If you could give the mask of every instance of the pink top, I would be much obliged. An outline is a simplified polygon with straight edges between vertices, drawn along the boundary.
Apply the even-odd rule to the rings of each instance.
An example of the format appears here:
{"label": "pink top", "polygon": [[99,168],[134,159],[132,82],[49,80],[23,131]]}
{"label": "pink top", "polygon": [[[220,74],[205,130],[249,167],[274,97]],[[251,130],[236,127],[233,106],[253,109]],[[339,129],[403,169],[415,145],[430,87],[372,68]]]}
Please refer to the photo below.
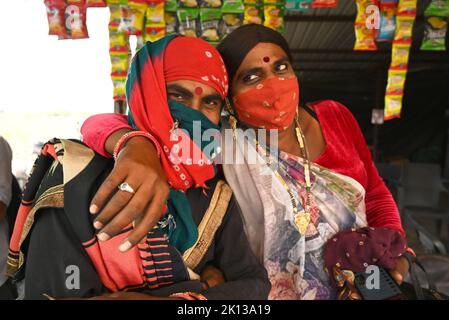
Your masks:
{"label": "pink top", "polygon": [[[366,206],[366,213],[369,226],[391,228],[399,231],[405,236],[397,206],[390,192],[379,175],[371,156],[371,153],[365,141],[364,137],[356,120],[349,110],[341,104],[332,100],[325,100],[310,104],[316,112],[326,144],[324,152],[314,162],[333,171],[352,177],[358,181],[366,190],[365,202]],[[99,114],[88,118],[82,126],[81,131],[85,143],[97,152],[106,157],[112,157],[104,149],[106,140],[113,132],[125,128],[131,129],[126,116],[118,114]]]}

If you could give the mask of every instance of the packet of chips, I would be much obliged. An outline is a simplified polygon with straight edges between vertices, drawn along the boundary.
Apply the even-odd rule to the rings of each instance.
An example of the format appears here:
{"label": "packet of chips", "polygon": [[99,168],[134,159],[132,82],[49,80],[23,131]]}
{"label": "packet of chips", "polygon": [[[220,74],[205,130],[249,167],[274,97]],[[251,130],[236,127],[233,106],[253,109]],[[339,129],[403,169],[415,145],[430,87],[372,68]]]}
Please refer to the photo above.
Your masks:
{"label": "packet of chips", "polygon": [[386,94],[385,99],[384,120],[390,120],[396,118],[400,118],[402,106],[402,103],[403,95],[387,95]]}
{"label": "packet of chips", "polygon": [[126,53],[130,51],[129,48],[129,38],[126,34],[122,32],[118,32],[113,29],[109,31],[109,41],[110,45],[109,47],[111,52],[124,52]]}
{"label": "packet of chips", "polygon": [[147,6],[146,0],[128,0],[128,5],[120,5],[121,13],[121,19],[119,27],[118,26],[119,31],[122,31],[129,35],[141,35],[143,34],[145,14]]}
{"label": "packet of chips", "polygon": [[82,39],[89,38],[86,21],[86,17],[87,7],[86,0],[66,0],[67,6],[64,12],[65,13],[64,17],[65,25],[67,32],[68,38],[75,39]]}
{"label": "packet of chips", "polygon": [[407,70],[406,69],[396,68],[390,68],[388,72],[388,80],[386,92],[387,95],[402,95],[404,91],[404,87],[406,79]]}
{"label": "packet of chips", "polygon": [[404,42],[408,42],[412,40],[412,37],[413,27],[415,19],[415,15],[413,14],[398,14],[396,18],[396,28],[394,40],[397,41]]}
{"label": "packet of chips", "polygon": [[112,76],[113,88],[113,99],[116,100],[126,100],[126,76]]}
{"label": "packet of chips", "polygon": [[284,8],[285,8],[283,4],[274,4],[272,5],[265,5],[264,8],[264,26],[268,27],[277,31],[281,33],[284,31]]}
{"label": "packet of chips", "polygon": [[313,0],[312,4],[311,5],[312,8],[329,8],[336,7],[337,5],[337,0]]}
{"label": "packet of chips", "polygon": [[424,33],[424,38],[422,44],[420,48],[421,50],[446,51],[446,46],[445,42],[448,25],[448,19],[439,17],[426,17],[426,23]]}
{"label": "packet of chips", "polygon": [[149,2],[146,11],[145,15],[146,19],[145,25],[148,27],[161,26],[165,26],[165,18],[164,16],[165,2],[162,0],[158,1],[153,1]]}
{"label": "packet of chips", "polygon": [[197,22],[199,14],[199,10],[197,9],[191,8],[187,8],[185,9],[179,9],[177,12],[178,19],[179,25],[179,31],[178,29],[179,34],[187,36],[197,37]]}
{"label": "packet of chips", "polygon": [[212,42],[217,42],[221,39],[220,30],[220,25],[222,17],[222,13],[220,9],[212,8],[200,8],[200,30],[201,38],[207,41]]}
{"label": "packet of chips", "polygon": [[107,5],[105,0],[87,0],[87,6],[88,8],[99,7],[106,7]]}
{"label": "packet of chips", "polygon": [[178,7],[181,8],[198,8],[200,5],[200,0],[179,0],[178,3]]}
{"label": "packet of chips", "polygon": [[67,32],[65,26],[65,15],[64,13],[66,5],[64,0],[45,0],[44,3],[46,7],[48,23],[49,27],[49,35],[55,35],[61,37],[67,37]]}
{"label": "packet of chips", "polygon": [[307,11],[311,9],[313,0],[285,0],[285,7],[287,11],[292,11],[303,12]]}
{"label": "packet of chips", "polygon": [[109,26],[109,30],[116,31],[118,31],[118,29],[120,25],[122,17],[121,14],[121,9],[119,5],[111,4],[108,5],[110,13]]}
{"label": "packet of chips", "polygon": [[244,12],[244,8],[243,4],[241,0],[225,0],[221,9],[222,13],[222,18],[223,22],[222,27],[222,36],[224,37],[232,32],[237,28],[243,24]]}
{"label": "packet of chips", "polygon": [[376,40],[380,42],[389,41],[393,40],[396,28],[396,21],[397,3],[393,2],[387,2],[385,1],[380,3],[380,27],[378,31],[377,30]]}
{"label": "packet of chips", "polygon": [[165,26],[147,26],[146,29],[145,36],[145,40],[147,41],[154,42],[162,38],[166,35],[166,30]]}
{"label": "packet of chips", "polygon": [[375,37],[376,29],[373,27],[368,29],[367,22],[369,18],[368,13],[369,12],[368,7],[375,4],[373,0],[356,0],[357,10],[357,14],[356,19],[354,25],[356,42],[355,40],[354,50],[359,51],[374,51],[378,49],[375,42]]}
{"label": "packet of chips", "polygon": [[262,13],[259,5],[245,5],[244,8],[244,24],[252,24],[250,23],[258,24],[262,24],[263,22]]}
{"label": "packet of chips", "polygon": [[176,0],[165,0],[165,11],[168,12],[176,12],[178,3],[177,2]]}
{"label": "packet of chips", "polygon": [[391,63],[390,67],[392,68],[407,69],[408,65],[410,48],[411,46],[411,42],[404,42],[394,41],[392,48],[392,56]]}
{"label": "packet of chips", "polygon": [[424,12],[425,16],[444,17],[449,17],[449,0],[432,0],[432,1],[429,5]]}
{"label": "packet of chips", "polygon": [[243,2],[246,6],[247,4],[251,5],[259,5],[264,1],[262,0],[243,0]]}
{"label": "packet of chips", "polygon": [[222,0],[200,0],[200,6],[203,8],[219,8],[223,5]]}
{"label": "packet of chips", "polygon": [[128,71],[129,65],[129,57],[130,57],[129,53],[121,52],[110,52],[111,66],[111,75],[114,76],[126,76]]}
{"label": "packet of chips", "polygon": [[172,12],[166,11],[165,10],[164,17],[166,28],[166,34],[172,34],[176,33],[177,25],[177,21],[176,12]]}
{"label": "packet of chips", "polygon": [[416,16],[417,0],[399,0],[398,5],[398,10],[397,14],[400,15],[412,16]]}

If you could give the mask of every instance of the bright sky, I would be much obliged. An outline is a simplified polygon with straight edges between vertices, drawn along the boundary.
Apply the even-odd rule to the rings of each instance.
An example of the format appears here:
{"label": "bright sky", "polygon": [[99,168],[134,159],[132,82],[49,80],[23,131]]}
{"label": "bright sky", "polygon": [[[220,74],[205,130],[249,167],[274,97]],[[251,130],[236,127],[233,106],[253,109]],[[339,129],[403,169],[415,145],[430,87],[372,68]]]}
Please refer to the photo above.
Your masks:
{"label": "bright sky", "polygon": [[0,100],[0,112],[18,111],[33,112],[55,112],[55,111],[96,113],[113,111],[112,86],[110,78],[109,41],[108,30],[109,10],[105,8],[88,8],[87,21],[90,39],[84,40],[59,40],[54,36],[48,36],[48,26],[45,6],[42,0],[1,0],[0,23],[0,91],[2,96]]}

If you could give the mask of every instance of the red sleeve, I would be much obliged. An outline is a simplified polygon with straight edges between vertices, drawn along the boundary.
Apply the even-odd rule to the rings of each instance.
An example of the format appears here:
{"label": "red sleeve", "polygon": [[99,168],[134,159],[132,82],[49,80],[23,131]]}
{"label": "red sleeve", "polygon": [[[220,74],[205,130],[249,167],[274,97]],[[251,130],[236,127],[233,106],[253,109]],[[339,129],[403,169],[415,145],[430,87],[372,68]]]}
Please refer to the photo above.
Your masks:
{"label": "red sleeve", "polygon": [[376,227],[384,227],[397,230],[405,237],[405,233],[403,229],[398,208],[391,193],[386,186],[379,174],[372,159],[371,153],[368,147],[357,121],[352,114],[346,107],[342,106],[343,113],[344,113],[348,123],[348,127],[352,135],[355,146],[364,165],[367,175],[366,198],[365,197],[366,209],[366,213],[369,226]]}
{"label": "red sleeve", "polygon": [[81,128],[81,133],[83,137],[83,142],[95,151],[100,154],[106,157],[112,157],[105,149],[105,144],[107,139],[110,135],[115,132],[122,129],[132,129],[127,120],[127,116],[125,115],[113,113],[107,114],[99,114],[89,117],[83,124]]}

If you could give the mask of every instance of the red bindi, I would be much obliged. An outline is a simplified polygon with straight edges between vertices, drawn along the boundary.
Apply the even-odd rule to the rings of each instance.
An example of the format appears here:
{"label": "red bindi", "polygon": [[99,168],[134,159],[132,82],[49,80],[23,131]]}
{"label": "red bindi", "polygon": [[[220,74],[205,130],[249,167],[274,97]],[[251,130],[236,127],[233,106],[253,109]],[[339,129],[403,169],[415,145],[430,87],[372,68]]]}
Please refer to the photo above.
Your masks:
{"label": "red bindi", "polygon": [[195,92],[197,95],[201,95],[203,93],[203,89],[200,87],[196,87],[195,90]]}
{"label": "red bindi", "polygon": [[265,56],[263,59],[264,62],[267,63],[271,60],[270,59],[268,56]]}

